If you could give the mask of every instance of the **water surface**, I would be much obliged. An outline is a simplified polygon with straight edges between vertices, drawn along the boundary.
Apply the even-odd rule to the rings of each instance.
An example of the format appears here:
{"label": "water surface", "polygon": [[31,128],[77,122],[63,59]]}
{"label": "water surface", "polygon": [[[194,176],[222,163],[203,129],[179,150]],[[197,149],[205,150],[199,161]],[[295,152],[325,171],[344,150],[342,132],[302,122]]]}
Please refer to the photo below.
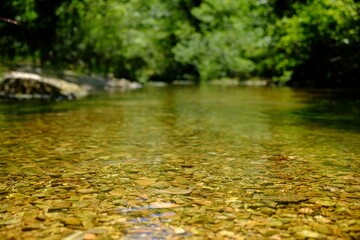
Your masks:
{"label": "water surface", "polygon": [[241,87],[179,86],[158,88],[152,87],[130,92],[102,94],[74,102],[44,103],[0,103],[0,239],[7,239],[110,239],[291,239],[355,239],[360,237],[360,171],[360,100],[357,93],[346,91],[305,90]]}

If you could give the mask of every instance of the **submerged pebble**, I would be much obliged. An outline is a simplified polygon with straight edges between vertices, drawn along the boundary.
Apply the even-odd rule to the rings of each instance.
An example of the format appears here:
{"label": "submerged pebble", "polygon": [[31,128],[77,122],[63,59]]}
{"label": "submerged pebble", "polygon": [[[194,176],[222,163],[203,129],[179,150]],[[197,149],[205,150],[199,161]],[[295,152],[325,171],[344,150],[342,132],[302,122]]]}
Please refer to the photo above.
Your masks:
{"label": "submerged pebble", "polygon": [[96,97],[75,103],[59,103],[39,105],[1,105],[0,126],[0,239],[91,240],[120,239],[262,239],[280,240],[285,239],[359,239],[360,225],[359,131],[338,130],[334,119],[332,127],[325,127],[322,121],[329,122],[328,118],[314,118],[306,112],[308,102],[318,102],[318,95],[303,99],[304,93],[289,89],[223,89],[209,89],[202,85],[199,92],[194,88],[171,89],[152,95],[155,89],[132,94],[112,95],[101,98]]}

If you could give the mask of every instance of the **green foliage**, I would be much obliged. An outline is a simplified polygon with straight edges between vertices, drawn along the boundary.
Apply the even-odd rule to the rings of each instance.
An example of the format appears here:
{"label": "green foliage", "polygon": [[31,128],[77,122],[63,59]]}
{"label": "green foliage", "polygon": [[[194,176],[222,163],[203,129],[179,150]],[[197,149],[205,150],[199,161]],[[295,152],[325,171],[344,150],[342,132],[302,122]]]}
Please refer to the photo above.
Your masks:
{"label": "green foliage", "polygon": [[37,19],[38,15],[36,11],[35,10],[35,0],[25,0],[21,1],[12,1],[12,4],[13,8],[18,9],[19,12],[18,13],[15,17],[16,20],[20,22],[32,22]]}
{"label": "green foliage", "polygon": [[[349,0],[342,1],[322,0],[317,0],[307,4],[293,4],[294,15],[290,16],[286,16],[276,21],[275,26],[276,32],[273,36],[274,44],[274,51],[275,56],[274,67],[277,77],[274,77],[276,81],[285,82],[294,77],[294,74],[299,74],[299,67],[303,66],[315,59],[323,63],[315,63],[320,66],[316,71],[326,71],[329,78],[336,75],[336,72],[332,72],[331,65],[338,71],[337,67],[337,63],[331,64],[338,59],[345,62],[347,57],[342,55],[346,49],[351,49],[360,43],[359,8],[359,4]],[[350,68],[356,68],[360,67],[352,62],[348,62],[346,68],[340,71],[346,71]],[[359,52],[348,53],[354,57],[359,60]],[[312,67],[307,65],[305,70],[315,73],[309,69]]]}
{"label": "green foliage", "polygon": [[103,73],[113,73],[119,77],[124,77],[144,82],[150,79],[160,79],[168,81],[181,78],[198,78],[202,80],[229,78],[244,79],[255,75],[271,79],[278,84],[313,81],[323,84],[342,81],[346,79],[354,80],[359,71],[360,54],[359,49],[360,37],[359,2],[352,0],[335,1],[331,0],[288,1],[276,0],[243,1],[233,0],[151,0],[147,1],[137,0],[44,0],[0,1],[0,51],[2,60],[32,57],[36,62],[74,68],[84,71]]}
{"label": "green foliage", "polygon": [[20,55],[26,55],[26,53],[30,51],[29,46],[24,40],[24,36],[21,32],[21,29],[28,27],[34,27],[34,22],[38,16],[35,10],[35,0],[16,0],[12,1],[2,1],[0,4],[0,16],[2,21],[0,21],[0,30],[2,34],[0,34],[0,58],[4,59],[8,58],[13,59]]}
{"label": "green foliage", "polygon": [[264,33],[261,20],[258,15],[250,10],[252,6],[251,1],[240,1],[228,0],[224,1],[210,0],[205,0],[199,7],[193,8],[192,13],[199,21],[201,31],[197,31],[190,26],[182,26],[179,36],[180,40],[174,49],[175,59],[180,62],[194,65],[200,74],[201,79],[206,80],[227,77],[238,77],[236,78],[248,77],[254,70],[256,66],[253,60],[258,55],[260,50],[265,44]]}
{"label": "green foliage", "polygon": [[[170,12],[158,1],[149,1],[145,2],[141,1],[121,2],[113,0],[114,1],[86,1],[78,2],[74,1],[72,5],[68,6],[62,6],[57,13],[61,16],[70,8],[77,13],[81,20],[78,23],[68,22],[59,30],[59,36],[69,36],[75,33],[78,41],[74,41],[74,38],[64,39],[68,47],[72,46],[75,52],[69,58],[73,57],[77,58],[76,54],[80,53],[87,59],[78,58],[79,61],[87,62],[91,69],[98,70],[102,72],[113,72],[117,75],[124,74],[131,78],[141,81],[145,81],[155,75],[159,75],[163,74],[169,63],[170,48],[168,39],[171,33],[168,28],[169,25],[166,19]],[[67,26],[73,26],[71,29]]]}

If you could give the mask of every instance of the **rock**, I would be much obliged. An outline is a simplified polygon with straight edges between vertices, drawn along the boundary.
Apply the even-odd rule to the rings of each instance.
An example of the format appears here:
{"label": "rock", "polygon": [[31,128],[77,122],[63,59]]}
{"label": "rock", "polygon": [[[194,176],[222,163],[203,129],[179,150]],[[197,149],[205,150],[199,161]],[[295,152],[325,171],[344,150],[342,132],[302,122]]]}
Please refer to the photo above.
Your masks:
{"label": "rock", "polygon": [[180,205],[172,203],[166,202],[154,202],[150,203],[149,207],[153,209],[171,208],[181,207],[180,206]]}
{"label": "rock", "polygon": [[264,214],[269,215],[275,214],[276,210],[273,209],[268,207],[263,207],[259,210]]}
{"label": "rock", "polygon": [[0,221],[0,226],[5,225],[9,225],[18,224],[20,221],[16,219],[12,219],[10,220]]}
{"label": "rock", "polygon": [[75,232],[71,234],[64,238],[62,239],[65,240],[82,240],[84,235],[84,233],[80,231],[75,231]]}
{"label": "rock", "polygon": [[73,83],[66,82],[65,80],[60,79],[43,77],[37,74],[32,73],[20,72],[11,72],[6,74],[0,82],[0,97],[14,99],[74,99],[83,97],[88,95],[88,92],[77,84]]}
{"label": "rock", "polygon": [[193,199],[192,201],[196,204],[203,206],[211,206],[212,204],[212,202],[208,200],[202,199]]}
{"label": "rock", "polygon": [[321,223],[331,223],[331,220],[320,215],[316,216],[314,216],[314,219]]}
{"label": "rock", "polygon": [[83,237],[83,240],[95,240],[97,237],[95,234],[89,233],[85,233]]}
{"label": "rock", "polygon": [[110,78],[110,79],[106,84],[105,89],[123,89],[121,90],[130,89],[137,89],[142,87],[142,85],[141,84],[136,82],[132,82],[128,80],[123,78],[119,79],[114,78]]}
{"label": "rock", "polygon": [[63,220],[64,224],[69,225],[73,225],[78,226],[82,225],[82,223],[80,219],[78,218],[72,217],[68,217]]}
{"label": "rock", "polygon": [[317,198],[312,198],[314,199],[310,199],[309,202],[317,204],[323,206],[327,207],[331,207],[336,205],[336,202],[334,202],[330,200]]}
{"label": "rock", "polygon": [[170,187],[170,188],[162,190],[158,190],[155,192],[159,194],[163,194],[180,195],[186,195],[190,194],[193,190],[192,188],[184,189],[180,188],[176,188]]}
{"label": "rock", "polygon": [[84,208],[89,206],[93,203],[89,201],[77,201],[79,202],[74,202],[72,205],[73,208]]}
{"label": "rock", "polygon": [[228,238],[233,238],[235,237],[235,233],[230,231],[223,230],[219,232],[219,234],[221,237]]}
{"label": "rock", "polygon": [[308,199],[308,198],[304,196],[294,195],[274,195],[272,196],[264,196],[263,198],[266,200],[282,203],[295,203],[304,201]]}
{"label": "rock", "polygon": [[271,221],[266,225],[269,227],[278,228],[282,228],[284,225],[285,224],[280,221],[276,220],[273,220]]}
{"label": "rock", "polygon": [[133,181],[138,185],[144,187],[146,187],[152,185],[156,182],[155,180],[151,179],[143,178],[145,179],[140,179]]}
{"label": "rock", "polygon": [[186,230],[180,227],[173,227],[173,232],[176,234],[182,234],[186,233]]}
{"label": "rock", "polygon": [[353,212],[349,209],[345,207],[338,206],[335,211],[336,213],[341,214],[351,215],[352,213]]}
{"label": "rock", "polygon": [[313,230],[315,230],[317,232],[322,233],[320,234],[331,235],[332,233],[332,229],[328,226],[323,224],[313,223]]}
{"label": "rock", "polygon": [[56,201],[58,202],[53,202],[53,204],[49,207],[49,211],[57,211],[61,210],[68,209],[72,206],[72,203],[70,202],[60,201]]}
{"label": "rock", "polygon": [[93,189],[89,189],[85,188],[86,189],[78,189],[77,192],[82,194],[86,194],[97,193],[98,191]]}
{"label": "rock", "polygon": [[267,237],[272,236],[279,233],[279,230],[270,228],[262,228],[258,229],[258,232]]}
{"label": "rock", "polygon": [[322,238],[322,235],[316,232],[309,230],[301,230],[303,231],[296,232],[295,235],[298,239],[306,239],[311,238],[318,239]]}
{"label": "rock", "polygon": [[123,196],[125,194],[124,189],[114,189],[108,193],[111,195],[114,196]]}
{"label": "rock", "polygon": [[297,211],[300,213],[305,214],[310,214],[314,212],[313,209],[305,207],[306,208],[301,208]]}

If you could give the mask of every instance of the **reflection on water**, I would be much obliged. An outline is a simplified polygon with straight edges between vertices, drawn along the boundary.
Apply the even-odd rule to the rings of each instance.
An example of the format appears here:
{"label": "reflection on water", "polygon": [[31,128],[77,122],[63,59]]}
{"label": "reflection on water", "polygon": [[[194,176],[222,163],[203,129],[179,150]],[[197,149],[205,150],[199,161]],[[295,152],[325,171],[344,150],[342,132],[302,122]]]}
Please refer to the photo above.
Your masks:
{"label": "reflection on water", "polygon": [[186,238],[241,239],[269,238],[273,239],[340,238],[348,239],[360,237],[359,171],[360,109],[358,98],[330,98],[331,93],[311,92],[287,89],[253,88],[189,87],[148,88],[133,92],[99,96],[74,102],[38,104],[0,104],[0,200],[0,239],[32,238],[58,239],[69,235],[72,239],[101,239],[105,238],[144,239]]}

